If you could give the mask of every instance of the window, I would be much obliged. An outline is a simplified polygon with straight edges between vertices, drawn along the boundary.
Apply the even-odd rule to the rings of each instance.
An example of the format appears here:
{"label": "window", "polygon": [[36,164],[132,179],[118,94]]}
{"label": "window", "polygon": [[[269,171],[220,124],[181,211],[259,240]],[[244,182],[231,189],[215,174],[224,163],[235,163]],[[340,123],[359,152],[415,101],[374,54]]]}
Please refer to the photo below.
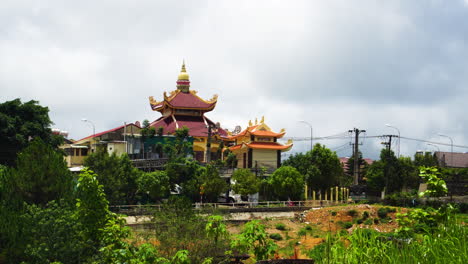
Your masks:
{"label": "window", "polygon": [[81,155],[83,156],[87,156],[88,154],[88,149],[84,148],[82,149],[81,150]]}

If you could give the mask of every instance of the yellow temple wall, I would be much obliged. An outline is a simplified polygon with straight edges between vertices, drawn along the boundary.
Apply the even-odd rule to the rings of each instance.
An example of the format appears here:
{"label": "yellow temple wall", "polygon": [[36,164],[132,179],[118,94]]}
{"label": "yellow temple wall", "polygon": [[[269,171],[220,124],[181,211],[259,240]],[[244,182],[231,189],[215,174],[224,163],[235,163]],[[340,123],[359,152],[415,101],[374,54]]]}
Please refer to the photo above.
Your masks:
{"label": "yellow temple wall", "polygon": [[252,155],[253,163],[252,161],[252,166],[256,166],[255,162],[257,162],[257,165],[260,167],[276,168],[277,166],[277,152],[276,150],[272,150],[254,149]]}
{"label": "yellow temple wall", "polygon": [[84,159],[88,156],[66,156],[65,159],[68,167],[80,166],[84,164]]}
{"label": "yellow temple wall", "polygon": [[126,153],[125,146],[126,145],[125,142],[115,142],[113,143],[108,143],[107,147],[107,151],[109,154],[110,156],[113,152],[114,153],[118,156],[122,155],[122,154]]}
{"label": "yellow temple wall", "polygon": [[[244,168],[243,159],[243,154],[245,153],[247,155],[247,149],[241,149],[235,152],[234,152],[236,156],[237,162],[237,168]],[[247,157],[246,158],[246,162],[245,167],[247,167],[248,161],[248,157]]]}

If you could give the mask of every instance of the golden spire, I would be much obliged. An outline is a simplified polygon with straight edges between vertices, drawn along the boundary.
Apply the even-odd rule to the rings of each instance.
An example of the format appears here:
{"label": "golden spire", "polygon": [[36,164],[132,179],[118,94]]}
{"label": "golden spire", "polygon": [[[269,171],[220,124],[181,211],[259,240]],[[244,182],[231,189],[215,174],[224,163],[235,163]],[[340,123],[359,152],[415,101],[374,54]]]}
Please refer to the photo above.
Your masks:
{"label": "golden spire", "polygon": [[253,126],[252,125],[252,121],[250,119],[249,121],[249,127]]}
{"label": "golden spire", "polygon": [[256,117],[255,119],[255,125],[259,124],[258,123],[258,121]]}
{"label": "golden spire", "polygon": [[264,122],[264,116],[262,116],[260,123],[263,124]]}
{"label": "golden spire", "polygon": [[189,75],[186,71],[185,62],[184,60],[183,62],[180,74],[178,75],[177,86],[178,89],[185,93],[189,92],[190,83],[189,79]]}

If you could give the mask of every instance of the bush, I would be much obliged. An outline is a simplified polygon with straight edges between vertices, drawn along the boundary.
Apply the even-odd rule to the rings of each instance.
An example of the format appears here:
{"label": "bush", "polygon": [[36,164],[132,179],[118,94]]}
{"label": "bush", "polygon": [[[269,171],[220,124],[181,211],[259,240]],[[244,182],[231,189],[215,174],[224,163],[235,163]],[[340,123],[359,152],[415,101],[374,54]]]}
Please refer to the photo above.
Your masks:
{"label": "bush", "polygon": [[311,231],[312,229],[313,228],[309,225],[308,225],[304,228],[308,231]]}
{"label": "bush", "polygon": [[363,220],[367,220],[368,219],[370,215],[368,211],[364,211],[362,217]]}
{"label": "bush", "polygon": [[281,230],[282,231],[286,230],[286,226],[282,223],[279,223],[275,225],[275,227],[277,230]]}
{"label": "bush", "polygon": [[334,216],[338,215],[337,214],[337,212],[335,211],[331,211],[331,215]]}
{"label": "bush", "polygon": [[364,221],[364,224],[367,225],[372,225],[373,224],[373,220],[372,219],[368,219]]}
{"label": "bush", "polygon": [[283,239],[284,238],[280,235],[282,234],[277,233],[273,233],[269,235],[270,238],[276,241],[279,241]]}
{"label": "bush", "polygon": [[351,222],[342,222],[341,224],[342,228],[347,229],[351,228],[353,225]]}
{"label": "bush", "polygon": [[356,210],[352,209],[353,210],[349,210],[347,213],[349,216],[354,217],[358,215],[358,212]]}
{"label": "bush", "polygon": [[382,207],[378,209],[377,213],[379,218],[383,219],[386,218],[388,213],[391,212],[395,212],[397,211],[393,208],[386,207]]}

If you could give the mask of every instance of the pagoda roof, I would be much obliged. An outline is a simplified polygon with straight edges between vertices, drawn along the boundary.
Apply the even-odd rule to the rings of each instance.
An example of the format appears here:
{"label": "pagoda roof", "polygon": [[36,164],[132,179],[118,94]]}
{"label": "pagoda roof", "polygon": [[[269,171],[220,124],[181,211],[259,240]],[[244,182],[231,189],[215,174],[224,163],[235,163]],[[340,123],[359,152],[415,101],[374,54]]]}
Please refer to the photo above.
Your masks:
{"label": "pagoda roof", "polygon": [[169,96],[164,91],[164,100],[159,102],[155,100],[151,95],[150,100],[150,104],[153,111],[158,111],[162,112],[166,107],[174,109],[204,110],[205,112],[213,110],[217,102],[217,95],[215,95],[209,100],[205,100],[198,96],[196,90],[190,90],[186,92],[178,89],[171,92]]}
{"label": "pagoda roof", "polygon": [[271,130],[266,124],[262,123],[259,124],[253,125],[252,125],[248,127],[244,130],[238,134],[232,136],[228,138],[232,140],[248,135],[246,134],[248,134],[256,136],[273,137],[277,138],[281,138],[285,135],[286,131],[283,129],[278,133],[271,131]]}
{"label": "pagoda roof", "polygon": [[292,148],[293,144],[282,145],[282,144],[275,142],[256,142],[246,143],[244,142],[242,143],[231,147],[228,149],[232,151],[246,147],[253,149],[262,149],[275,150],[279,150],[286,151]]}
{"label": "pagoda roof", "polygon": [[[208,137],[208,130],[207,125],[209,124],[213,126],[215,123],[209,119],[204,116],[196,116],[174,115],[162,117],[152,122],[150,126],[156,128],[163,127],[164,134],[170,134],[174,133],[176,129],[181,128],[185,126],[189,129],[189,135],[196,137]],[[213,135],[217,134],[224,139],[228,137],[227,133],[223,128],[218,128],[217,133],[213,133]]]}

